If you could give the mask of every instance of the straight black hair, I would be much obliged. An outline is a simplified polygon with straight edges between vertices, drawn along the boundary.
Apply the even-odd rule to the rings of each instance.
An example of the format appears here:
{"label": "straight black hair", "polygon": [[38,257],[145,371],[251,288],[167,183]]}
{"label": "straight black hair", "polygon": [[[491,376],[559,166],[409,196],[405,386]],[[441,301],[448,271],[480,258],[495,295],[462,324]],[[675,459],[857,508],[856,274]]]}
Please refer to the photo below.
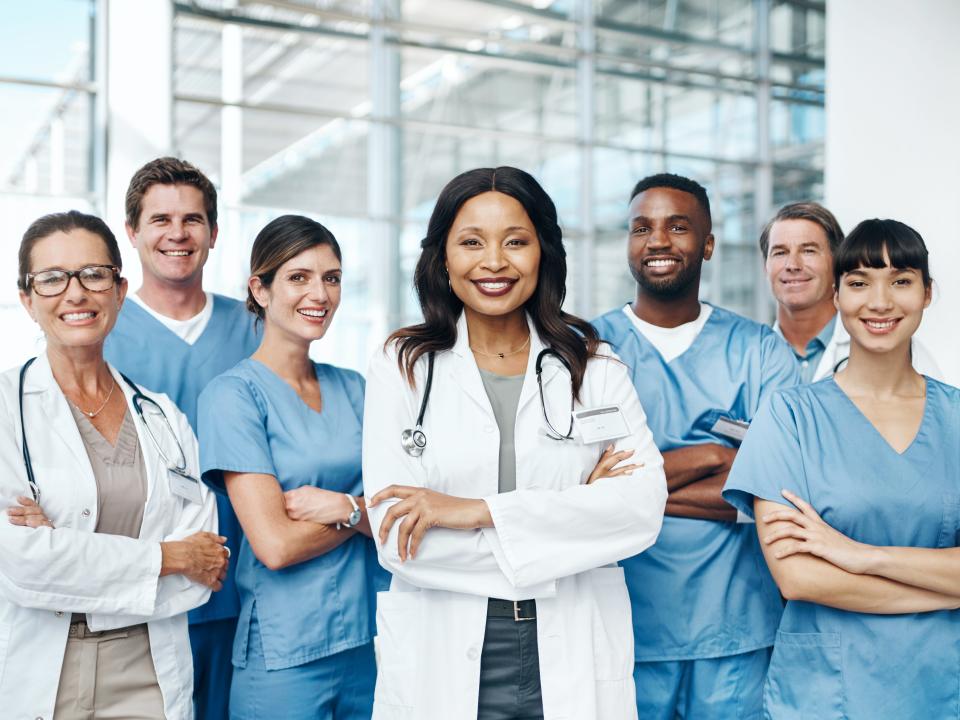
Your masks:
{"label": "straight black hair", "polygon": [[841,278],[845,273],[864,267],[879,269],[887,266],[885,255],[889,258],[889,265],[897,269],[914,269],[920,272],[925,286],[930,288],[932,281],[929,270],[928,251],[921,235],[907,224],[891,219],[869,219],[861,222],[848,234],[835,253],[834,262],[834,277],[835,287],[839,288]]}
{"label": "straight black hair", "polygon": [[539,335],[566,363],[571,373],[574,396],[578,398],[588,359],[596,354],[600,339],[593,327],[586,321],[561,310],[566,290],[566,255],[555,205],[547,193],[531,175],[517,168],[504,166],[495,168],[480,168],[465,172],[451,180],[441,192],[429,221],[426,237],[421,241],[422,251],[415,270],[414,283],[424,319],[423,323],[402,328],[391,334],[386,343],[397,342],[398,362],[410,385],[414,385],[413,368],[423,354],[451,349],[457,340],[457,322],[463,307],[461,300],[450,290],[445,267],[445,249],[448,234],[461,207],[470,199],[485,192],[496,191],[512,197],[523,206],[535,229],[540,243],[541,255],[536,289],[525,306]]}

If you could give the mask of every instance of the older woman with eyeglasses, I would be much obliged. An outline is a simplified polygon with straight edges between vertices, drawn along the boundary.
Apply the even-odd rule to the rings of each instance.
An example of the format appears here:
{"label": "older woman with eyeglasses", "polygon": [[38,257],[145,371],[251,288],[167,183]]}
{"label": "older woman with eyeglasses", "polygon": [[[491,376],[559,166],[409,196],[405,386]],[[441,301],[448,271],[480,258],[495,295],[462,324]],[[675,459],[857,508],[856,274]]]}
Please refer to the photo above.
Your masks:
{"label": "older woman with eyeglasses", "polygon": [[192,719],[192,672],[186,614],[219,588],[228,562],[223,538],[217,535],[214,498],[198,481],[197,446],[186,419],[167,398],[139,388],[105,363],[101,350],[127,292],[117,240],[101,219],[73,211],[41,217],[28,228],[20,245],[18,283],[22,304],[46,336],[46,351],[40,357],[0,375],[0,507],[5,507],[9,522],[0,522],[0,691],[4,717]]}

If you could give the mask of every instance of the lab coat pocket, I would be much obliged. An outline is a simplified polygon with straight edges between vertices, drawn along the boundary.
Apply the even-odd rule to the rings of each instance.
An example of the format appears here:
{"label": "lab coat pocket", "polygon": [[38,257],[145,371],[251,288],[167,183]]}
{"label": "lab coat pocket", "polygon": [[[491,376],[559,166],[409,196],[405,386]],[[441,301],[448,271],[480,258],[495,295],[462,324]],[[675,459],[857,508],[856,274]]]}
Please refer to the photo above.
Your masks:
{"label": "lab coat pocket", "polygon": [[842,662],[842,651],[839,633],[789,633],[778,631],[764,690],[764,717],[777,720],[806,720],[813,717],[819,720],[841,720],[845,719]]}
{"label": "lab coat pocket", "polygon": [[417,683],[419,658],[417,649],[421,647],[420,636],[420,624],[421,592],[377,592],[377,609],[376,613],[380,661],[375,693],[376,704],[410,708],[414,707],[414,696]]}
{"label": "lab coat pocket", "polygon": [[632,677],[633,661],[633,632],[630,602],[622,567],[603,567],[588,571],[583,574],[593,597],[593,636],[595,677],[596,681],[618,681]]}

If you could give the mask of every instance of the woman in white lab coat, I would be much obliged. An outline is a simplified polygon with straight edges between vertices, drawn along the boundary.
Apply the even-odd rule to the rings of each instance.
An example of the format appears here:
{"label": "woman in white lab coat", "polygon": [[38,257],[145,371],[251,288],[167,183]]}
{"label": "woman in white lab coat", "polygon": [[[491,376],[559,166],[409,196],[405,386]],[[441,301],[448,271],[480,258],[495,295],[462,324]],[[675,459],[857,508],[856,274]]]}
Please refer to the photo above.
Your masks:
{"label": "woman in white lab coat", "polygon": [[112,328],[126,292],[126,281],[120,277],[121,256],[114,235],[100,219],[74,211],[42,217],[31,225],[21,242],[18,280],[22,303],[46,335],[46,351],[24,371],[19,366],[0,375],[0,505],[7,515],[0,523],[0,713],[6,719],[111,717],[186,720],[192,717],[192,670],[186,612],[204,602],[224,577],[227,553],[217,535],[214,497],[196,481],[198,464],[195,439],[185,418],[166,397],[138,390],[103,361],[102,343]]}
{"label": "woman in white lab coat", "polygon": [[[376,719],[525,718],[608,720],[635,718],[631,611],[621,568],[612,564],[649,548],[659,532],[667,493],[661,461],[627,371],[585,322],[561,311],[566,279],[565,253],[554,204],[533,178],[521,170],[505,167],[469,171],[452,180],[437,199],[414,278],[426,322],[397,331],[373,358],[368,372],[363,442],[363,477],[381,561],[394,575],[390,591],[378,596],[380,663],[373,715]],[[571,426],[571,402],[576,410],[609,409]],[[431,389],[419,429],[415,427],[428,384]],[[432,384],[427,378],[433,355]]]}

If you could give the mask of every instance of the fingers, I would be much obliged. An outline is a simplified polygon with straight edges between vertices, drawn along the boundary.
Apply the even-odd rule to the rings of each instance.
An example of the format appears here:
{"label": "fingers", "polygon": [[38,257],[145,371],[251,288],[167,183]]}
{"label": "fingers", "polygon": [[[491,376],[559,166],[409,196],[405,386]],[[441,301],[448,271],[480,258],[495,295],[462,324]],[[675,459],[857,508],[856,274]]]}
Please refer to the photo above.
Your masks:
{"label": "fingers", "polygon": [[795,494],[788,490],[784,489],[780,492],[784,497],[799,509],[806,516],[819,518],[819,515],[811,505]]}
{"label": "fingers", "polygon": [[634,470],[644,467],[642,463],[637,464],[631,464],[618,467],[607,472],[605,477],[613,477],[632,474]]}
{"label": "fingers", "polygon": [[408,498],[394,505],[388,509],[381,523],[378,535],[382,546],[386,543],[389,534],[392,527],[396,521],[409,513],[414,508],[414,501]]}
{"label": "fingers", "polygon": [[19,504],[25,507],[35,507],[39,508],[39,504],[31,498],[24,496],[18,496],[16,499]]}
{"label": "fingers", "polygon": [[[7,513],[10,523],[14,525],[33,528],[40,527],[54,527],[53,525],[45,515],[40,506],[30,500],[28,505],[26,504],[22,507],[13,507],[7,508]],[[25,498],[18,498],[18,501],[23,500],[28,500]]]}
{"label": "fingers", "polygon": [[391,485],[376,493],[367,503],[367,507],[372,507],[386,499],[395,498],[404,499],[408,498],[421,489],[417,487],[397,485]]}
{"label": "fingers", "polygon": [[415,558],[422,541],[427,531],[432,525],[422,515],[410,533],[409,554],[410,559]]}
{"label": "fingers", "polygon": [[808,527],[810,522],[809,518],[797,510],[790,508],[786,508],[765,514],[761,519],[763,522],[768,524],[780,521],[786,521],[802,527]]}
{"label": "fingers", "polygon": [[790,543],[785,543],[774,553],[774,557],[778,559],[783,559],[796,554],[803,553],[810,553],[811,550],[807,543],[801,542],[788,542]]}
{"label": "fingers", "polygon": [[409,538],[416,525],[420,520],[420,513],[413,509],[401,522],[398,532],[398,552],[401,562],[405,562],[410,557],[409,550]]}
{"label": "fingers", "polygon": [[809,530],[792,523],[787,523],[771,531],[764,539],[764,543],[769,545],[785,538],[793,538],[803,540],[810,540]]}

